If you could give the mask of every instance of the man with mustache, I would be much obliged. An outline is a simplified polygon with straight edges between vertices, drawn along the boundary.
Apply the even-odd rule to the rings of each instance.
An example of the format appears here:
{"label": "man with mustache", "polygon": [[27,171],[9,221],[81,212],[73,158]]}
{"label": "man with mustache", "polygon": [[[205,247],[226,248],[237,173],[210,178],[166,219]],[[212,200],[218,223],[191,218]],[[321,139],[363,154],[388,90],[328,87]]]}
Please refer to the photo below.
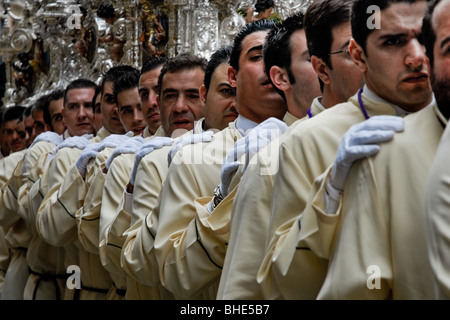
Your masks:
{"label": "man with mustache", "polygon": [[[449,274],[448,270],[449,262],[449,220],[448,215],[449,203],[448,199],[449,191],[448,179],[449,175],[448,165],[450,134],[450,128],[446,127],[436,153],[429,173],[424,195],[425,221],[428,253],[433,273],[431,281],[435,289],[434,295],[429,297],[433,299],[447,299],[450,295]],[[450,61],[448,53],[450,48],[450,1],[446,0],[437,1],[430,9],[424,24],[425,45],[430,58],[430,64],[433,70],[431,78],[433,90],[439,107],[447,121],[450,115]]]}
{"label": "man with mustache", "polygon": [[[91,194],[85,201],[82,212],[77,220],[81,243],[88,252],[99,255],[99,236],[104,228],[105,221],[113,218],[118,206],[125,186],[129,179],[131,170],[133,166],[135,153],[146,143],[151,143],[154,138],[166,138],[165,143],[170,145],[172,140],[160,125],[158,129],[154,124],[160,124],[160,109],[156,102],[155,91],[158,87],[158,78],[166,59],[156,58],[146,64],[136,79],[136,90],[134,94],[134,101],[138,98],[146,117],[147,126],[142,137],[137,136],[114,149],[106,161],[104,170],[97,170],[86,194]],[[123,299],[127,290],[127,280],[122,276],[107,270],[114,282],[114,286],[108,295],[107,299]],[[194,84],[198,74],[203,72],[205,60],[190,55],[184,56],[191,65],[185,64],[183,71],[190,72],[194,70],[193,79],[189,84]],[[197,119],[203,115],[203,106],[199,99],[188,106],[195,112],[192,118]],[[115,84],[115,90],[118,90],[121,80],[117,80]],[[117,94],[119,105],[120,103],[120,94]],[[153,131],[154,135],[146,136]],[[125,115],[121,113],[121,119]]]}
{"label": "man with mustache", "polygon": [[[149,212],[153,210],[164,180],[167,174],[169,158],[178,150],[179,146],[188,143],[193,143],[205,133],[205,139],[210,139],[213,131],[222,130],[233,120],[238,116],[235,107],[235,90],[229,83],[227,73],[231,48],[223,46],[213,53],[205,69],[204,80],[199,89],[199,98],[205,105],[205,116],[195,126],[192,130],[176,139],[170,146],[166,146],[143,156],[140,161],[134,164],[133,170],[136,179],[131,178],[123,197],[116,217],[110,228],[105,231],[105,239],[104,244],[108,243],[107,250],[107,260],[110,265],[114,265],[131,279],[135,280],[139,290],[128,287],[127,294],[129,298],[140,299],[149,299],[156,298],[161,299],[174,297],[160,286],[159,282],[151,283],[148,268],[155,270],[156,266],[148,263],[146,254],[141,253],[150,251],[149,246],[153,249],[152,242],[141,241],[141,236],[146,236],[146,232],[141,232],[146,226],[143,220]],[[163,96],[159,101],[161,109],[167,108],[166,101]],[[123,257],[120,263],[120,254],[116,248],[122,247]],[[162,77],[161,81],[163,88],[167,87]]]}
{"label": "man with mustache", "polygon": [[[428,75],[428,61],[420,39],[422,22],[427,1],[371,1],[359,0],[353,3],[351,21],[353,38],[348,47],[353,61],[363,74],[365,82],[364,87],[346,103],[341,103],[323,112],[291,131],[281,144],[279,161],[281,165],[275,179],[271,223],[269,227],[269,242],[265,251],[265,256],[257,276],[266,299],[316,299],[325,277],[328,261],[329,247],[323,244],[322,240],[332,237],[334,233],[329,226],[333,217],[329,213],[332,209],[312,211],[308,206],[310,195],[321,195],[314,204],[318,203],[325,209],[326,182],[319,183],[332,171],[331,176],[340,178],[332,180],[336,190],[339,186],[337,182],[343,183],[343,170],[331,170],[338,151],[345,165],[337,168],[349,168],[356,159],[368,157],[379,148],[378,144],[388,141],[398,132],[403,130],[403,119],[395,116],[403,116],[435,105]],[[370,5],[376,5],[380,10],[381,28],[376,28],[369,24],[372,14],[367,12]],[[339,148],[341,139],[349,142],[356,151]],[[357,191],[349,195],[365,201]],[[355,124],[354,129],[346,133]]]}
{"label": "man with mustache", "polygon": [[[259,20],[246,26],[236,37],[232,48],[228,76],[231,86],[236,88],[236,108],[239,113],[238,118],[227,127],[213,136],[211,142],[188,145],[177,152],[173,158],[155,208],[142,220],[146,228],[141,228],[141,239],[150,239],[154,235],[154,249],[146,251],[148,260],[153,261],[156,257],[158,264],[161,284],[177,298],[198,299],[215,299],[219,277],[219,270],[213,257],[208,258],[208,253],[204,251],[197,235],[203,228],[197,215],[194,200],[203,196],[211,196],[215,187],[219,184],[221,166],[227,153],[232,150],[236,141],[250,133],[259,124],[272,117],[280,124],[287,111],[286,104],[273,87],[264,71],[264,64],[262,58],[262,49],[267,33],[277,25],[269,20]],[[181,195],[180,190],[184,190]]]}
{"label": "man with mustache", "polygon": [[[271,33],[264,46],[264,58],[266,69],[276,87],[285,94],[289,112],[300,118],[296,125],[339,103],[347,101],[363,84],[362,74],[345,51],[351,38],[350,16],[352,4],[345,0],[320,1],[310,5],[304,16],[300,13],[285,20],[281,26],[282,30]],[[270,217],[274,179],[278,166],[278,147],[283,135],[256,154],[254,158],[258,157],[245,171],[242,176],[239,189],[233,191],[221,202],[225,202],[235,193],[231,212],[230,233],[217,299],[263,299],[262,292],[256,280],[256,276],[263,257]],[[323,95],[318,95],[311,78],[306,76],[312,70],[315,77],[319,77]],[[227,206],[219,205],[212,214],[226,214],[217,210]]]}

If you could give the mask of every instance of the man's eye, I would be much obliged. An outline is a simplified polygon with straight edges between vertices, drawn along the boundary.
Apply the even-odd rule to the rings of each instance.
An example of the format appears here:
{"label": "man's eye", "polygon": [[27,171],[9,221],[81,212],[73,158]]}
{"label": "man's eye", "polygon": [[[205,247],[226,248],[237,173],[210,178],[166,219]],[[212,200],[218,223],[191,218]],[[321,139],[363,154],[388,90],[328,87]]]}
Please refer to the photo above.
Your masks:
{"label": "man's eye", "polygon": [[108,104],[115,104],[115,99],[112,97],[106,97],[105,100]]}
{"label": "man's eye", "polygon": [[257,61],[262,60],[263,56],[262,58],[262,55],[256,55],[254,56],[253,56],[249,59],[252,61]]}
{"label": "man's eye", "polygon": [[227,95],[234,95],[234,91],[232,89],[228,88],[225,88],[221,90],[221,92]]}
{"label": "man's eye", "polygon": [[176,97],[176,95],[174,94],[166,94],[165,96],[164,94],[164,99],[168,100],[169,99],[175,99]]}
{"label": "man's eye", "polygon": [[406,42],[407,41],[403,38],[392,38],[387,40],[386,40],[384,44],[387,46],[401,46],[405,44]]}

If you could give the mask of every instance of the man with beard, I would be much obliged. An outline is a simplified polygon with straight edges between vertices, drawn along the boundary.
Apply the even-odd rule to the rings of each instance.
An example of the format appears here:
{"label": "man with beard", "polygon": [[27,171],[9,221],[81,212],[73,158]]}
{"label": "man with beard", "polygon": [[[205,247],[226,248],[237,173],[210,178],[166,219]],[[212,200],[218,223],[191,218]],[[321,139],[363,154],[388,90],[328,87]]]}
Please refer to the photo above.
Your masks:
{"label": "man with beard", "polygon": [[[442,138],[431,167],[425,191],[425,216],[427,241],[427,247],[433,273],[432,282],[436,289],[435,295],[429,298],[448,299],[450,296],[450,277],[449,268],[450,262],[449,257],[450,247],[449,236],[450,238],[449,201],[450,188],[449,179],[448,160],[450,156],[450,130],[447,126]],[[439,108],[448,120],[450,113],[450,60],[449,56],[450,44],[450,0],[444,0],[436,2],[424,24],[425,45],[430,53],[430,63],[433,68],[432,85]]]}

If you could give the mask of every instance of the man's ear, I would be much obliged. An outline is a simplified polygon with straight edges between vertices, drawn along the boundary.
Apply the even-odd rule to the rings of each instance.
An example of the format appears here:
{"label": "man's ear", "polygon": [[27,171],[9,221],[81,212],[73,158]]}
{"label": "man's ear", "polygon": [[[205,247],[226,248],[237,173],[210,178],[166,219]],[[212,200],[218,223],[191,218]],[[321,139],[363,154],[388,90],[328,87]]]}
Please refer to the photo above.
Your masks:
{"label": "man's ear", "polygon": [[206,103],[207,91],[206,86],[204,84],[200,87],[199,92],[200,99],[204,104]]}
{"label": "man's ear", "polygon": [[322,82],[326,85],[330,84],[331,80],[330,78],[329,71],[330,70],[327,64],[322,59],[318,57],[313,55],[312,57],[311,55],[311,61],[313,68]]}
{"label": "man's ear", "polygon": [[358,69],[362,72],[365,72],[367,69],[366,55],[364,51],[360,45],[352,38],[350,41],[349,48],[349,52],[352,59],[356,65]]}
{"label": "man's ear", "polygon": [[281,68],[278,66],[272,66],[270,70],[270,78],[275,87],[284,92],[291,88],[291,84],[289,80],[289,77],[286,70]]}
{"label": "man's ear", "polygon": [[231,86],[235,88],[237,87],[237,73],[238,73],[234,68],[230,66],[228,69],[228,79],[230,83]]}

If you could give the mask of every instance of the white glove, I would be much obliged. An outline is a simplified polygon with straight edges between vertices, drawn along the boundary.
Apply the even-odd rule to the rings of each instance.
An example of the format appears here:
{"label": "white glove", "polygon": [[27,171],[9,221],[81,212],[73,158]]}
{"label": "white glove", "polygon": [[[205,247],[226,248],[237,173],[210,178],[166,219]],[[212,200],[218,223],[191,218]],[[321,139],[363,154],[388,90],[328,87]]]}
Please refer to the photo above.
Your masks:
{"label": "white glove", "polygon": [[133,137],[134,133],[131,131],[124,134],[112,134],[103,139],[100,143],[99,150],[98,149],[99,152],[103,150],[108,147],[109,148],[115,148],[132,137]]}
{"label": "white glove", "polygon": [[55,132],[51,131],[45,131],[47,132],[43,132],[37,136],[35,138],[33,142],[30,146],[29,148],[33,147],[37,142],[44,141],[49,142],[57,146],[63,142],[63,137]]}
{"label": "white glove", "polygon": [[100,143],[91,143],[85,147],[82,153],[76,162],[76,166],[80,174],[84,179],[86,175],[86,169],[87,165],[90,160],[90,159],[95,158],[99,151]]}
{"label": "white glove", "polygon": [[376,154],[380,148],[379,144],[391,140],[396,133],[404,130],[404,122],[403,118],[396,116],[375,116],[366,120],[351,127],[343,137],[338,147],[336,158],[333,163],[330,176],[326,183],[327,198],[327,212],[336,212],[338,202],[342,193],[349,170],[355,161]]}
{"label": "white glove", "polygon": [[82,136],[74,136],[67,139],[66,139],[55,148],[52,152],[55,153],[60,149],[67,147],[82,149],[84,149],[86,145],[88,145],[93,142],[89,140],[94,136],[91,134],[86,134]]}
{"label": "white glove", "polygon": [[105,163],[107,169],[108,171],[112,162],[115,158],[116,157],[122,154],[125,154],[136,153],[144,143],[145,139],[140,136],[136,136],[132,138],[124,141],[123,143],[116,147],[112,153],[108,158]]}
{"label": "white glove", "polygon": [[[232,150],[227,153],[221,168],[221,182],[218,187],[220,192],[220,197],[223,199],[228,195],[229,191],[228,189],[234,175],[242,163],[240,159],[241,157],[245,156],[245,160],[242,169],[242,173],[244,173],[254,155],[270,143],[274,139],[278,137],[286,131],[289,127],[284,122],[275,118],[269,118],[251,130],[247,135],[236,142]],[[211,204],[214,200],[208,204],[208,210],[215,207]]]}
{"label": "white glove", "polygon": [[135,153],[134,164],[130,176],[130,184],[134,186],[138,166],[142,158],[146,155],[152,152],[153,150],[162,148],[164,146],[169,146],[173,143],[174,139],[167,137],[153,137],[153,138],[143,143],[139,150]]}
{"label": "white glove", "polygon": [[212,139],[213,134],[214,136],[214,132],[210,130],[195,134],[189,134],[184,136],[179,139],[173,148],[169,151],[168,156],[168,165],[170,166],[171,163],[173,158],[177,152],[185,146],[191,144],[193,144],[203,142],[210,142]]}
{"label": "white glove", "polygon": [[239,160],[245,154],[245,160],[242,169],[242,174],[246,170],[253,156],[270,143],[274,139],[278,137],[286,131],[289,127],[284,122],[275,118],[269,118],[250,131],[247,135],[236,142],[233,149],[227,154],[221,169],[221,179],[220,190],[224,198],[228,193],[228,187],[233,175],[241,164]]}

